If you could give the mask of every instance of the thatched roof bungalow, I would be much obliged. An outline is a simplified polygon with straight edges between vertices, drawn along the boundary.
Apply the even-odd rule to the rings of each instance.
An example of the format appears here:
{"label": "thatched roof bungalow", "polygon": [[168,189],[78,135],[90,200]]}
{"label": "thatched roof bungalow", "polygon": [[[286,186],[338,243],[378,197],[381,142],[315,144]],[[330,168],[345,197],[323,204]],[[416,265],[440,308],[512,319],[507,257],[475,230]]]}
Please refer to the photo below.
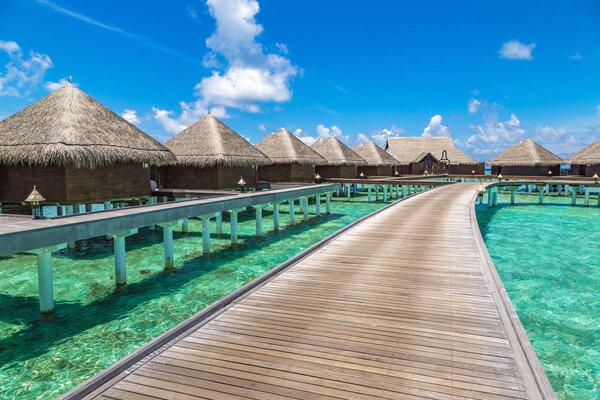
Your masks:
{"label": "thatched roof bungalow", "polygon": [[600,176],[600,140],[598,140],[564,160],[565,163],[571,165],[571,175],[593,176],[596,172]]}
{"label": "thatched roof bungalow", "polygon": [[0,202],[19,203],[25,199],[35,185],[47,203],[72,204],[92,203],[150,195],[150,165],[162,165],[175,160],[174,155],[164,146],[79,89],[69,83],[38,101],[0,122]]}
{"label": "thatched roof bungalow", "polygon": [[487,164],[492,166],[492,175],[502,174],[506,176],[512,175],[529,176],[546,176],[550,173],[555,176],[560,176],[560,166],[563,162],[562,159],[530,139],[524,141],[520,141],[488,161]]}
{"label": "thatched roof bungalow", "polygon": [[264,166],[259,168],[259,179],[272,182],[310,182],[314,179],[315,173],[315,165],[326,165],[326,160],[309,146],[304,143],[298,138],[283,127],[281,129],[268,135],[256,145],[256,148],[268,156],[273,163],[272,165]]}
{"label": "thatched roof bungalow", "polygon": [[327,163],[321,166],[317,166],[316,170],[322,178],[356,178],[358,175],[357,167],[367,165],[366,161],[338,139],[330,135],[326,140],[317,140],[311,147],[325,159]]}
{"label": "thatched roof bungalow", "polygon": [[473,170],[477,174],[483,174],[485,169],[484,164],[479,162],[454,146],[452,139],[449,137],[391,137],[388,138],[385,150],[399,161],[400,165],[398,169],[400,174],[423,174],[425,170],[437,172],[443,171],[441,160],[445,152],[449,164],[447,172],[453,174],[471,174]]}
{"label": "thatched roof bungalow", "polygon": [[373,142],[369,140],[369,142],[359,144],[352,149],[366,161],[367,165],[359,168],[359,173],[361,172],[366,176],[390,176],[394,175],[395,167],[401,163],[384,150]]}
{"label": "thatched roof bungalow", "polygon": [[162,168],[160,172],[162,186],[173,189],[216,189],[235,188],[241,176],[249,187],[256,183],[256,167],[271,164],[267,156],[211,114],[208,114],[166,142],[165,146],[174,153],[177,159],[176,163]]}

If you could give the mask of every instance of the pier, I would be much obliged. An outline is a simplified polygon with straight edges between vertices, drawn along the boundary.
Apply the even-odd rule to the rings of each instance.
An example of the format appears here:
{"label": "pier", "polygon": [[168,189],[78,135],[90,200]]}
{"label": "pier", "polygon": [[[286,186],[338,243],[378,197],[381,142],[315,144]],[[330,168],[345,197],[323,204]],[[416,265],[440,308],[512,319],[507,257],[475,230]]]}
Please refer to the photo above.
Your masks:
{"label": "pier", "polygon": [[[106,237],[113,240],[115,260],[115,285],[126,285],[126,256],[125,237],[138,233],[138,228],[159,226],[163,230],[165,269],[174,268],[173,239],[173,228],[180,225],[185,232],[188,218],[196,217],[202,220],[202,253],[210,253],[210,241],[209,220],[216,219],[217,235],[222,228],[222,212],[228,212],[231,216],[231,245],[237,244],[237,214],[251,207],[256,210],[256,235],[260,237],[265,229],[262,223],[262,210],[265,206],[288,202],[291,206],[297,202],[308,205],[309,197],[319,204],[324,200],[327,214],[330,212],[330,200],[332,193],[338,189],[338,184],[323,184],[321,185],[305,185],[282,189],[244,193],[234,192],[225,195],[193,200],[187,200],[113,209],[103,211],[49,218],[35,219],[29,216],[23,216],[0,214],[0,256],[23,252],[37,254],[40,303],[40,311],[44,313],[54,311],[52,267],[52,253],[72,245],[77,241],[97,237]],[[309,219],[305,206],[303,206],[305,219]],[[276,220],[279,220],[278,207],[275,207]],[[278,224],[272,229],[279,230]]]}
{"label": "pier", "polygon": [[509,398],[552,399],[556,398],[505,290],[483,242],[475,216],[474,206],[479,183],[455,183],[402,199],[350,225],[193,316],[65,395],[61,399],[211,398],[398,399],[494,399]]}

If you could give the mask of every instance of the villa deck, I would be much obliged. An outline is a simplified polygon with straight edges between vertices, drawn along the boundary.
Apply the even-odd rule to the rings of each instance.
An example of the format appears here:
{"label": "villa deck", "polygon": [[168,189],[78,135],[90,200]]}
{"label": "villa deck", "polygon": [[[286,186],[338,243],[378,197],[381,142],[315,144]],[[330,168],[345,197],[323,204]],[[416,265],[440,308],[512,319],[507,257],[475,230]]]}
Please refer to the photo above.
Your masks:
{"label": "villa deck", "polygon": [[405,199],[352,226],[334,238],[248,285],[190,319],[69,393],[63,398],[128,399],[218,398],[387,399],[489,399],[512,398],[550,399],[556,398],[510,302],[488,254],[478,229],[473,207],[477,183],[462,183],[446,186]]}

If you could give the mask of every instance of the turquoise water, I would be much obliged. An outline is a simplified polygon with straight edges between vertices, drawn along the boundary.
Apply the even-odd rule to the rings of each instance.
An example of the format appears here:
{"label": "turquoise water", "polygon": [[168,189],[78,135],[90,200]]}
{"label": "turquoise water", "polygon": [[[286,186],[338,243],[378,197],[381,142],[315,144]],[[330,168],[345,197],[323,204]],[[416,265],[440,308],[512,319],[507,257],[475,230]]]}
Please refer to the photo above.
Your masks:
{"label": "turquoise water", "polygon": [[[204,257],[201,253],[201,222],[193,219],[189,223],[189,234],[183,235],[178,227],[174,232],[175,270],[164,271],[162,232],[143,229],[139,234],[126,238],[127,254],[127,286],[115,290],[112,242],[100,238],[79,242],[75,251],[54,253],[53,267],[56,313],[47,317],[41,317],[38,310],[36,257],[32,255],[21,254],[0,258],[0,398],[7,399],[53,398],[64,393],[198,311],[353,221],[385,205],[381,200],[377,203],[366,203],[366,195],[360,194],[349,201],[344,198],[332,200],[332,214],[287,227],[278,233],[272,232],[272,207],[263,211],[264,236],[260,239],[254,238],[255,226],[254,214],[250,212],[240,214],[238,227],[240,243],[237,247],[230,247],[228,218],[224,217],[222,238],[211,237],[212,253]],[[288,223],[289,217],[287,205],[281,205],[281,224]],[[296,205],[296,219],[301,220],[300,210]],[[314,214],[315,205],[310,204],[310,213]],[[214,220],[210,231],[215,232]],[[324,201],[320,211],[325,211]]]}
{"label": "turquoise water", "polygon": [[[599,399],[600,394],[600,252],[598,222],[600,218],[600,208],[570,207],[570,197],[546,196],[544,206],[535,205],[539,197],[535,195],[517,195],[517,203],[530,203],[525,205],[506,206],[490,209],[485,205],[477,207],[477,216],[484,239],[493,260],[526,331],[555,391],[560,399]],[[510,203],[510,196],[502,194],[498,197],[500,203]],[[584,199],[578,199],[580,205]]]}

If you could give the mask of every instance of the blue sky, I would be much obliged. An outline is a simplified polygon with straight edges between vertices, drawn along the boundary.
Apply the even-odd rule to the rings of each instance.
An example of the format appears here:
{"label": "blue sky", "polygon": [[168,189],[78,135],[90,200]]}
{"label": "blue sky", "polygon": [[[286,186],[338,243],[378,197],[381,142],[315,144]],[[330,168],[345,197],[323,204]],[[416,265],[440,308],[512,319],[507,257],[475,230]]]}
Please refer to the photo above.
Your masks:
{"label": "blue sky", "polygon": [[451,135],[458,147],[482,161],[528,136],[564,157],[600,138],[600,3],[596,1],[354,1],[211,0],[207,1],[17,0],[0,2],[0,118],[4,118],[46,95],[70,76],[79,87],[162,142],[210,111],[254,144],[283,125],[308,143],[325,136],[336,135],[350,145],[370,139],[383,146],[388,136]]}

